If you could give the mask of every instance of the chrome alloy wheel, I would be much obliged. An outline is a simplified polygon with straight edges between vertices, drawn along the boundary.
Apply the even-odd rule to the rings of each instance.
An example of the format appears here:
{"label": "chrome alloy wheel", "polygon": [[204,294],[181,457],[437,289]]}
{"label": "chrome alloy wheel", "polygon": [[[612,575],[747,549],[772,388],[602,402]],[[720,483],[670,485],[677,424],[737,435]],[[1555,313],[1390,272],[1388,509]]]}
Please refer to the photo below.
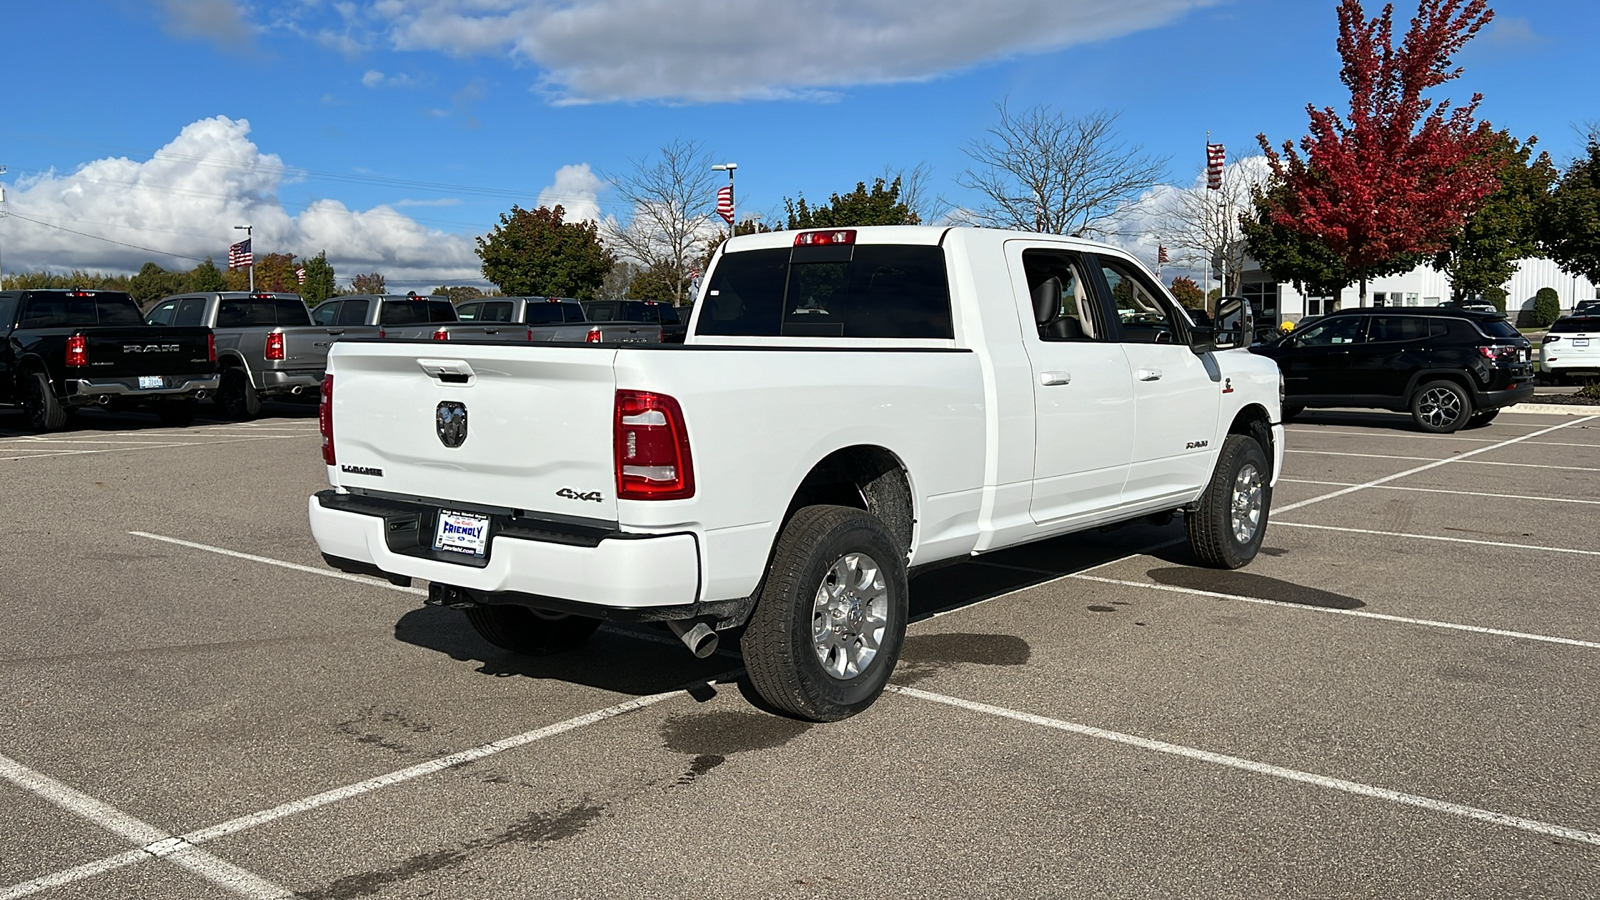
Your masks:
{"label": "chrome alloy wheel", "polygon": [[829,569],[815,595],[812,620],[814,650],[824,671],[834,679],[846,680],[856,677],[872,665],[887,630],[890,602],[888,587],[879,564],[867,554],[851,552],[838,559]]}
{"label": "chrome alloy wheel", "polygon": [[1463,411],[1460,396],[1455,392],[1443,387],[1435,387],[1424,392],[1418,402],[1418,413],[1428,426],[1435,428],[1445,428],[1461,418]]}
{"label": "chrome alloy wheel", "polygon": [[1235,540],[1242,545],[1247,545],[1253,540],[1262,522],[1264,499],[1264,482],[1260,470],[1252,463],[1246,463],[1236,475],[1231,493],[1230,506],[1230,525]]}

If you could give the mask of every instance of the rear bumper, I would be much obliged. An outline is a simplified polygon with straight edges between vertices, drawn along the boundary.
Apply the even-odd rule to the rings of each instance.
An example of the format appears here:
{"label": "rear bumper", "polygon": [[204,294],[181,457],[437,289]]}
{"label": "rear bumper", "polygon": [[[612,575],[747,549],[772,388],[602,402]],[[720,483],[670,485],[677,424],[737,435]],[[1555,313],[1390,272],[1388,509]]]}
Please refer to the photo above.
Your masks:
{"label": "rear bumper", "polygon": [[257,392],[263,395],[271,395],[296,392],[297,387],[299,393],[314,392],[320,388],[325,372],[321,369],[303,369],[275,370],[267,369],[260,372],[261,384]]}
{"label": "rear bumper", "polygon": [[309,516],[313,535],[323,555],[372,567],[384,574],[417,578],[489,594],[520,594],[605,608],[636,609],[691,606],[698,599],[701,579],[699,546],[694,534],[647,535],[615,534],[587,545],[494,534],[483,566],[397,552],[391,548],[386,517],[379,512],[358,512],[338,502],[341,495],[324,492],[309,497]]}
{"label": "rear bumper", "polygon": [[1523,383],[1501,391],[1475,392],[1473,398],[1474,408],[1481,410],[1497,409],[1514,404],[1528,401],[1532,399],[1535,391],[1535,384],[1532,378]]}
{"label": "rear bumper", "polygon": [[95,402],[99,397],[116,397],[176,399],[197,399],[205,393],[212,393],[216,391],[221,377],[217,373],[204,375],[162,376],[162,388],[140,388],[138,376],[100,379],[67,379],[65,383],[67,390],[66,402],[71,406]]}

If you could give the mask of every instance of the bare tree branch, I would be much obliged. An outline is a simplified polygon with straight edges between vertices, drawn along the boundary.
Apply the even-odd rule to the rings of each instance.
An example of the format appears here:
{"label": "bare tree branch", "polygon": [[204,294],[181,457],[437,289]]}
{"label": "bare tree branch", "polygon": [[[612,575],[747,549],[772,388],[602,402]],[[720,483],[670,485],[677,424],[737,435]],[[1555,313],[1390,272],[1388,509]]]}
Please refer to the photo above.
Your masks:
{"label": "bare tree branch", "polygon": [[677,138],[661,147],[655,160],[632,158],[630,171],[605,176],[618,193],[632,207],[628,222],[607,222],[604,238],[620,255],[646,269],[656,268],[671,273],[678,300],[682,304],[702,244],[715,232],[715,191],[720,185],[721,173],[711,171],[712,157],[700,142]]}
{"label": "bare tree branch", "polygon": [[975,140],[963,150],[978,165],[965,171],[958,183],[985,196],[987,203],[966,214],[976,224],[1030,231],[1065,234],[1108,233],[1117,208],[1162,181],[1168,158],[1145,155],[1142,145],[1129,146],[1118,137],[1115,124],[1119,114],[1100,111],[1073,118],[1040,105],[1015,115],[1001,102],[999,124],[989,129],[990,139]]}
{"label": "bare tree branch", "polygon": [[1173,260],[1193,271],[1221,273],[1224,296],[1238,294],[1246,256],[1245,238],[1239,221],[1240,215],[1254,212],[1250,193],[1253,187],[1264,183],[1269,172],[1260,158],[1244,161],[1236,158],[1224,168],[1220,190],[1209,190],[1202,182],[1189,189],[1175,192],[1160,225],[1160,234],[1164,245],[1175,251]]}

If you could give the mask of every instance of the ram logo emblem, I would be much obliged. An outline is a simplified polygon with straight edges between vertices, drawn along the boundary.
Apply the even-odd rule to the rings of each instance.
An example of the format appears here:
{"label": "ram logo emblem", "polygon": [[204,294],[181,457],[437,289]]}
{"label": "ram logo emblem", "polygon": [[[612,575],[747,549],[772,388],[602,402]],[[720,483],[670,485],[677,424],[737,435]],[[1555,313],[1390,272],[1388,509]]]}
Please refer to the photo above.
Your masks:
{"label": "ram logo emblem", "polygon": [[461,446],[468,436],[468,414],[464,403],[453,401],[444,401],[439,403],[436,409],[436,432],[440,441],[444,446],[453,448]]}
{"label": "ram logo emblem", "polygon": [[1208,446],[1209,442],[1208,440],[1201,440],[1188,442],[1185,447],[1186,450],[1198,449],[1202,449]]}

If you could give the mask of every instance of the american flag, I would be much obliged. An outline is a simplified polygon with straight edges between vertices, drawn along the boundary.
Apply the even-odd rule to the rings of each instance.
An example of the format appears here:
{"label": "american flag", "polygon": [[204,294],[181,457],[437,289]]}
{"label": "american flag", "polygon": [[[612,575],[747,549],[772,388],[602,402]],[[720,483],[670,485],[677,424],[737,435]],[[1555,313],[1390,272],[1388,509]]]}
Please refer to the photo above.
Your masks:
{"label": "american flag", "polygon": [[230,245],[228,253],[228,269],[235,269],[253,265],[252,241],[248,238],[241,242]]}
{"label": "american flag", "polygon": [[1217,144],[1207,143],[1206,147],[1207,161],[1207,189],[1218,190],[1222,187],[1223,170],[1225,161],[1225,149],[1223,144]]}
{"label": "american flag", "polygon": [[303,265],[296,268],[295,272],[298,284],[304,285],[306,278],[306,271]]}
{"label": "american flag", "polygon": [[717,213],[727,222],[731,225],[734,220],[734,202],[732,185],[727,185],[720,188],[717,193]]}
{"label": "american flag", "polygon": [[1167,248],[1163,246],[1158,246],[1158,264],[1164,264],[1169,262],[1169,257]]}

